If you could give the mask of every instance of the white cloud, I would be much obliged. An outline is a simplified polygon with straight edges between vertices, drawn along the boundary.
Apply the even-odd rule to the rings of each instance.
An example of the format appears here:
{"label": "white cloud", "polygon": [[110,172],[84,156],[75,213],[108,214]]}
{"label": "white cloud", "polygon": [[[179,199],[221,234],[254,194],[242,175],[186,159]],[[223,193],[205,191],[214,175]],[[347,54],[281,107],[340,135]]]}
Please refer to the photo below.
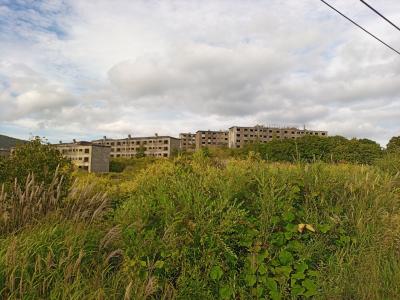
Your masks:
{"label": "white cloud", "polygon": [[[301,1],[258,0],[248,1],[149,1],[107,0],[91,1],[69,0],[24,1],[0,1],[0,106],[0,129],[11,126],[39,132],[57,140],[65,136],[89,137],[102,135],[149,134],[156,132],[175,135],[181,131],[194,131],[198,129],[218,129],[241,124],[269,123],[307,125],[347,136],[370,137],[384,143],[393,135],[400,135],[399,108],[400,61],[398,57],[318,1],[309,0]],[[331,3],[394,46],[400,48],[400,36],[397,32],[357,1],[331,0]],[[373,4],[393,20],[400,20],[400,2],[393,0],[380,0]]]}

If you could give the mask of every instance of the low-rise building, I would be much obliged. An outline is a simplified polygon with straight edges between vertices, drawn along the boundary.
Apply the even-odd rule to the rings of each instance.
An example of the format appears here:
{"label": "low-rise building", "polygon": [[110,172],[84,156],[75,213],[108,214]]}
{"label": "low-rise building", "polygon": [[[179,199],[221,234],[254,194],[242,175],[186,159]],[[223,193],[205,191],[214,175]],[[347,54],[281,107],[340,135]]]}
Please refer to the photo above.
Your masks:
{"label": "low-rise building", "polygon": [[135,157],[142,152],[144,156],[163,157],[171,157],[174,153],[178,151],[180,147],[180,140],[176,138],[169,136],[160,136],[156,135],[151,137],[133,137],[129,135],[127,138],[119,139],[110,139],[106,137],[102,139],[92,141],[92,143],[111,147],[110,158],[124,157],[128,158]]}
{"label": "low-rise building", "polygon": [[205,131],[197,131],[196,134],[195,138],[196,144],[196,149],[199,149],[205,147],[226,147],[228,146],[228,142],[229,132],[227,131],[212,131],[209,130]]}
{"label": "low-rise building", "polygon": [[83,142],[85,141],[78,142],[74,141],[73,143],[64,143],[56,144],[55,146],[60,152],[63,156],[71,160],[74,165],[80,169],[95,173],[105,173],[109,172],[110,152],[110,147],[108,146],[100,145],[89,142]]}
{"label": "low-rise building", "polygon": [[196,147],[196,134],[190,133],[180,133],[179,137],[180,141],[180,148],[182,151],[193,152],[195,151]]}
{"label": "low-rise building", "polygon": [[249,143],[265,143],[270,141],[274,139],[294,139],[309,135],[325,137],[329,135],[327,131],[320,131],[304,129],[300,129],[293,127],[268,127],[261,125],[257,125],[252,127],[244,127],[234,126],[229,129],[229,148],[241,148],[245,145]]}

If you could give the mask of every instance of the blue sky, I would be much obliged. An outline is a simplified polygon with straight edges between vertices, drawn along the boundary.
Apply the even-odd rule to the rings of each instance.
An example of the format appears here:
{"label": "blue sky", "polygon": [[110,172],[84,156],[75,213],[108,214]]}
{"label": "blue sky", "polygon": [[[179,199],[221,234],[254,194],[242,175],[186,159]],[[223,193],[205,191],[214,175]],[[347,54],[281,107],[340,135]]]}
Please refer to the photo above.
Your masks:
{"label": "blue sky", "polygon": [[[316,0],[190,1],[99,0],[93,1],[69,0],[0,0],[0,133],[27,139],[31,135],[46,136],[50,141],[97,138],[103,136],[147,135],[156,133],[172,135],[202,129],[221,129],[236,125],[272,124],[305,126],[349,137],[368,137],[385,145],[391,136],[400,135],[400,58]],[[330,0],[331,3],[395,47],[400,48],[400,33],[355,0]],[[369,0],[371,4],[395,22],[400,24],[400,2],[395,0]]]}

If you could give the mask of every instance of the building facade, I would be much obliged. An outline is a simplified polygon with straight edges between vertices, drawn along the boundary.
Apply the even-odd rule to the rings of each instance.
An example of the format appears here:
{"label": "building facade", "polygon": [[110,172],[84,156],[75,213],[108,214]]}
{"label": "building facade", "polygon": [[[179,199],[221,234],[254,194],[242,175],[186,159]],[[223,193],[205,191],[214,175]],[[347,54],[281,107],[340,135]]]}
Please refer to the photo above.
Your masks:
{"label": "building facade", "polygon": [[196,134],[195,139],[196,145],[196,149],[199,149],[205,147],[227,147],[228,145],[229,132],[227,131],[213,131],[207,130],[209,131],[197,131]]}
{"label": "building facade", "polygon": [[241,148],[245,145],[251,143],[266,143],[275,139],[294,139],[309,135],[325,137],[329,135],[327,131],[318,131],[305,129],[300,129],[293,127],[266,127],[262,125],[257,125],[252,127],[242,127],[236,126],[229,128],[229,148]]}
{"label": "building facade", "polygon": [[190,133],[181,133],[179,134],[180,144],[180,149],[183,151],[190,152],[194,152],[196,149],[196,134]]}
{"label": "building facade", "polygon": [[109,172],[110,152],[110,147],[101,145],[94,144],[90,142],[74,142],[72,143],[61,143],[54,146],[60,151],[63,156],[71,160],[74,165],[80,169],[88,171],[90,173],[105,173]]}
{"label": "building facade", "polygon": [[136,157],[138,153],[143,153],[144,156],[161,157],[171,157],[174,153],[178,151],[180,147],[180,140],[169,136],[138,137],[131,137],[130,134],[127,138],[119,139],[111,139],[104,137],[103,139],[92,141],[92,143],[99,145],[107,146],[111,147],[110,157],[113,158],[123,157],[127,158]]}

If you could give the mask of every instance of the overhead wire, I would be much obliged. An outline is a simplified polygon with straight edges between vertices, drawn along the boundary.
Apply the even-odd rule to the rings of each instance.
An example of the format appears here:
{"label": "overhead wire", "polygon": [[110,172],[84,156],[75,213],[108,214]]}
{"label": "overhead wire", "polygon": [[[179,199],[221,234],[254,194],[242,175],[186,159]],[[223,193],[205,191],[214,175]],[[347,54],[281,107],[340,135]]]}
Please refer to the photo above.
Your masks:
{"label": "overhead wire", "polygon": [[369,4],[363,0],[360,0],[361,2],[377,14],[386,21],[398,30],[400,31],[400,28],[387,18],[373,7]]}
{"label": "overhead wire", "polygon": [[362,30],[375,39],[399,55],[400,55],[400,51],[397,50],[382,40],[360,25],[356,22],[351,19],[334,7],[325,1],[323,0],[319,0],[322,2],[333,10],[335,11],[343,17]]}

